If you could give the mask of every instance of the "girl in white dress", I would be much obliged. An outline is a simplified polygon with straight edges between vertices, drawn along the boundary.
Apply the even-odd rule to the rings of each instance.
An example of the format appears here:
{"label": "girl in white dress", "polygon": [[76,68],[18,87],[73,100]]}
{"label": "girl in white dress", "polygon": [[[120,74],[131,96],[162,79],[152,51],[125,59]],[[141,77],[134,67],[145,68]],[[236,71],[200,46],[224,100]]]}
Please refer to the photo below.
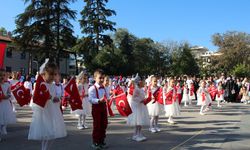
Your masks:
{"label": "girl in white dress", "polygon": [[91,105],[89,101],[88,100],[88,86],[89,88],[88,81],[88,77],[86,73],[82,72],[77,76],[77,85],[80,96],[82,100],[82,105],[83,109],[81,110],[77,110],[73,113],[77,114],[78,118],[78,123],[77,128],[81,130],[83,129],[87,129],[88,127],[86,123],[86,117],[91,115]]}
{"label": "girl in white dress", "polygon": [[217,103],[217,107],[221,107],[221,104],[220,104],[223,100],[224,102],[224,91],[222,86],[222,82],[220,81],[218,84],[216,98]]}
{"label": "girl in white dress", "polygon": [[[17,72],[12,72],[12,77],[9,81],[11,85],[11,87],[14,86],[19,82],[17,76],[18,78]],[[15,111],[16,113],[16,107],[15,106],[17,102],[13,94],[11,94],[11,100],[14,113]]]}
{"label": "girl in white dress", "polygon": [[205,115],[204,110],[205,112],[205,110],[212,101],[209,93],[207,89],[206,88],[206,81],[202,80],[204,81],[201,81],[201,83],[200,87],[197,92],[197,98],[198,96],[197,105],[200,105],[201,106],[200,110],[200,114],[203,115]]}
{"label": "girl in white dress", "polygon": [[187,107],[188,106],[187,103],[191,104],[191,101],[189,97],[189,89],[187,83],[184,82],[183,89],[183,93],[182,102],[184,102],[184,107]]}
{"label": "girl in white dress", "polygon": [[131,81],[130,85],[132,83],[134,88],[133,95],[128,94],[128,101],[133,113],[129,115],[127,120],[127,124],[131,126],[135,126],[135,131],[133,136],[132,139],[138,142],[146,140],[146,137],[143,136],[142,131],[142,126],[148,126],[150,122],[150,119],[148,113],[147,107],[143,104],[145,97],[144,82],[142,81]]}
{"label": "girl in white dress", "polygon": [[16,116],[11,105],[11,100],[10,102],[11,95],[11,91],[9,82],[8,84],[4,82],[5,78],[5,72],[4,70],[0,70],[0,142],[1,140],[2,135],[6,135],[7,133],[7,129],[6,129],[8,124],[11,124],[16,123]]}
{"label": "girl in white dress", "polygon": [[161,110],[161,106],[162,107],[158,101],[156,101],[154,96],[153,96],[156,91],[159,90],[160,87],[157,86],[157,79],[154,75],[152,78],[151,76],[151,83],[148,90],[150,90],[152,94],[152,99],[147,105],[149,113],[150,118],[151,116],[150,123],[150,128],[149,130],[153,133],[160,132],[160,129],[158,125],[158,121]]}
{"label": "girl in white dress", "polygon": [[175,116],[179,116],[180,114],[180,109],[179,102],[178,98],[177,91],[174,87],[175,87],[174,79],[170,79],[168,83],[170,84],[168,84],[168,88],[166,92],[166,93],[163,94],[164,104],[165,113],[166,117],[169,117],[168,121],[170,124],[174,124],[175,122],[173,121],[173,117]]}
{"label": "girl in white dress", "polygon": [[37,140],[42,141],[42,150],[47,150],[52,143],[51,140],[64,137],[67,135],[66,131],[63,117],[60,108],[60,98],[56,96],[56,88],[54,83],[53,82],[58,73],[58,67],[53,63],[49,62],[41,66],[45,66],[40,68],[40,72],[43,77],[45,81],[45,85],[49,91],[51,97],[50,98],[46,103],[44,108],[43,108],[39,106],[35,103],[32,104],[32,108],[33,112],[32,119],[30,126],[28,138],[30,140]]}

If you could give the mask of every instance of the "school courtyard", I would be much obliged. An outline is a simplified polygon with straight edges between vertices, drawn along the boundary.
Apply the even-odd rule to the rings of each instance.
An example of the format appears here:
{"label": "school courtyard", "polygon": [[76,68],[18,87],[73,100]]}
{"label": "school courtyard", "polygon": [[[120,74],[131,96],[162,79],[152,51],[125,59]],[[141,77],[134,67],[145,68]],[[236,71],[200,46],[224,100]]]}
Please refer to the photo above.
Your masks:
{"label": "school courtyard", "polygon": [[[206,116],[199,115],[199,106],[182,107],[181,112],[182,112],[180,117],[175,118],[176,124],[173,125],[167,124],[167,118],[162,115],[160,119],[161,132],[152,134],[148,131],[148,127],[145,127],[143,131],[145,135],[148,139],[143,142],[136,142],[131,140],[134,129],[126,125],[126,119],[117,114],[114,118],[109,118],[110,123],[107,130],[107,136],[106,141],[109,146],[108,150],[178,150],[195,149],[199,150],[210,149],[223,149],[227,150],[231,149],[244,150],[250,150],[250,107],[247,105],[236,103],[226,103],[221,109],[214,106],[212,111],[208,112]],[[0,144],[0,150],[37,150],[41,149],[41,142],[29,141],[27,139],[32,112],[29,107],[17,108],[17,113],[18,123],[14,125],[10,125],[8,128],[8,135],[4,137],[3,141]],[[92,120],[90,116],[88,120],[89,129],[79,130],[76,128],[77,118],[72,115],[67,111],[64,116],[65,121],[67,128],[68,135],[66,138],[55,140],[50,148],[52,150],[86,150],[91,149],[92,137],[91,139],[92,125]]]}

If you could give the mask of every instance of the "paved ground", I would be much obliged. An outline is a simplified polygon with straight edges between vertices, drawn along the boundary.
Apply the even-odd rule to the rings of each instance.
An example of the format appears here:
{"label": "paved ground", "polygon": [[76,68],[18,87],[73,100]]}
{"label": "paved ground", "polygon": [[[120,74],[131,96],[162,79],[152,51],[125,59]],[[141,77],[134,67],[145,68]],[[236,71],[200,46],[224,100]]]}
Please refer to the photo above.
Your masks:
{"label": "paved ground", "polygon": [[[108,129],[107,138],[106,142],[110,145],[109,150],[151,150],[198,149],[225,149],[250,150],[250,105],[230,103],[229,104],[224,104],[223,109],[214,107],[213,111],[204,116],[198,115],[199,107],[193,106],[186,108],[182,108],[182,115],[174,120],[178,123],[174,125],[170,125],[166,123],[167,119],[163,116],[160,118],[161,132],[154,134],[148,133],[148,127],[144,128],[144,133],[148,140],[140,143],[135,142],[130,139],[134,128],[126,126],[126,120],[118,115],[115,117],[109,119],[110,123]],[[17,118],[18,116],[18,123],[8,127],[8,134],[3,142],[0,142],[0,150],[39,150],[41,145],[40,142],[32,141],[28,141],[27,138],[32,111],[28,108],[18,108]],[[76,118],[67,113],[64,115],[68,133],[66,138],[55,140],[50,149],[53,150],[86,150],[91,149],[90,144],[91,146],[92,119],[88,117],[88,123],[91,129],[81,130],[76,130]]]}

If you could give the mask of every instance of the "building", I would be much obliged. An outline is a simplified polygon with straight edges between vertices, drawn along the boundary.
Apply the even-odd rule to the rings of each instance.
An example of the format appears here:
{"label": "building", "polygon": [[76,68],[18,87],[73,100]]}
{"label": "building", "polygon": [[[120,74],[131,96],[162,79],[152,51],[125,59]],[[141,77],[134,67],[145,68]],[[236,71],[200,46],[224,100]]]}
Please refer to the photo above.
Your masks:
{"label": "building", "polygon": [[199,60],[203,54],[204,55],[206,52],[210,51],[205,47],[199,46],[195,46],[191,48],[191,52],[196,60]]}
{"label": "building", "polygon": [[[23,74],[30,74],[28,73],[35,74],[39,69],[39,68],[43,62],[38,62],[38,57],[40,57],[36,55],[31,56],[31,54],[25,51],[19,51],[14,48],[16,47],[11,44],[12,40],[10,37],[8,37],[0,36],[0,42],[5,43],[7,44],[7,48],[5,49],[4,60],[1,60],[4,62],[3,67],[7,72],[17,71],[21,72]],[[76,64],[75,53],[71,52],[67,50],[63,50],[63,56],[60,60],[60,73],[63,75],[72,75],[76,73]]]}
{"label": "building", "polygon": [[222,53],[218,52],[213,52],[209,51],[206,47],[199,46],[195,46],[191,48],[191,52],[193,55],[195,59],[198,63],[200,67],[205,68],[210,67],[211,65],[211,61],[213,57],[216,57],[222,55]]}
{"label": "building", "polygon": [[218,52],[206,52],[206,53],[201,55],[200,57],[202,61],[202,67],[205,68],[206,68],[212,65],[211,63],[211,59],[214,57],[216,57],[222,55],[222,53]]}

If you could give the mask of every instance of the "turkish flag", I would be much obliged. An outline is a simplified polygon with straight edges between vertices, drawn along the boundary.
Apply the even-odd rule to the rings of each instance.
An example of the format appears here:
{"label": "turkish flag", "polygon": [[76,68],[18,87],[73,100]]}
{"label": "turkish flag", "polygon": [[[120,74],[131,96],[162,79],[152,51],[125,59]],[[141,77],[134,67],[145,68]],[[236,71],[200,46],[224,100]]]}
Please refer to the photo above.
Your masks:
{"label": "turkish flag", "polygon": [[111,108],[112,102],[111,104],[109,103],[107,98],[105,93],[104,98],[104,99],[106,102],[107,107],[109,115],[112,117],[114,116],[114,114]]}
{"label": "turkish flag", "polygon": [[155,99],[155,101],[156,101],[161,104],[164,104],[163,99],[163,89],[162,88],[158,88],[153,94],[153,95]]}
{"label": "turkish flag", "polygon": [[173,88],[171,91],[170,89],[170,91],[166,93],[165,98],[166,96],[165,103],[167,105],[169,105],[173,103],[173,99],[175,98],[174,93],[173,89],[174,90]]}
{"label": "turkish flag", "polygon": [[72,77],[68,83],[65,87],[65,91],[70,95],[69,103],[71,106],[72,111],[76,110],[77,109],[83,109],[82,106],[82,100],[81,100],[79,92],[76,84],[75,77]]}
{"label": "turkish flag", "polygon": [[129,85],[129,89],[128,93],[131,95],[133,95],[134,89],[134,85],[132,84]]}
{"label": "turkish flag", "polygon": [[21,107],[25,105],[29,104],[31,99],[30,90],[25,88],[24,85],[17,85],[13,91],[12,89],[12,92],[14,96],[18,103]]}
{"label": "turkish flag", "polygon": [[13,85],[11,85],[11,90],[13,90],[18,86],[22,85],[23,84],[19,81]]}
{"label": "turkish flag", "polygon": [[41,75],[38,75],[38,79],[37,77],[34,93],[33,100],[34,103],[44,108],[47,101],[48,100],[49,100],[51,96],[44,80]]}
{"label": "turkish flag", "polygon": [[4,59],[5,53],[5,49],[7,45],[6,43],[0,43],[0,69],[2,69],[4,65]]}
{"label": "turkish flag", "polygon": [[113,91],[114,96],[115,95],[119,95],[125,92],[123,90],[120,86],[121,85],[117,85],[115,89]]}
{"label": "turkish flag", "polygon": [[123,94],[121,94],[115,97],[114,98],[116,102],[116,105],[117,109],[121,116],[125,116],[125,117],[130,115],[132,112],[132,111],[129,104],[127,100],[127,96],[124,92]]}
{"label": "turkish flag", "polygon": [[143,102],[145,106],[146,105],[152,100],[152,94],[151,90],[149,90],[147,91],[148,95],[147,93],[147,98],[143,100],[145,101]]}
{"label": "turkish flag", "polygon": [[0,103],[1,101],[4,97],[4,93],[3,93],[1,85],[0,86]]}

